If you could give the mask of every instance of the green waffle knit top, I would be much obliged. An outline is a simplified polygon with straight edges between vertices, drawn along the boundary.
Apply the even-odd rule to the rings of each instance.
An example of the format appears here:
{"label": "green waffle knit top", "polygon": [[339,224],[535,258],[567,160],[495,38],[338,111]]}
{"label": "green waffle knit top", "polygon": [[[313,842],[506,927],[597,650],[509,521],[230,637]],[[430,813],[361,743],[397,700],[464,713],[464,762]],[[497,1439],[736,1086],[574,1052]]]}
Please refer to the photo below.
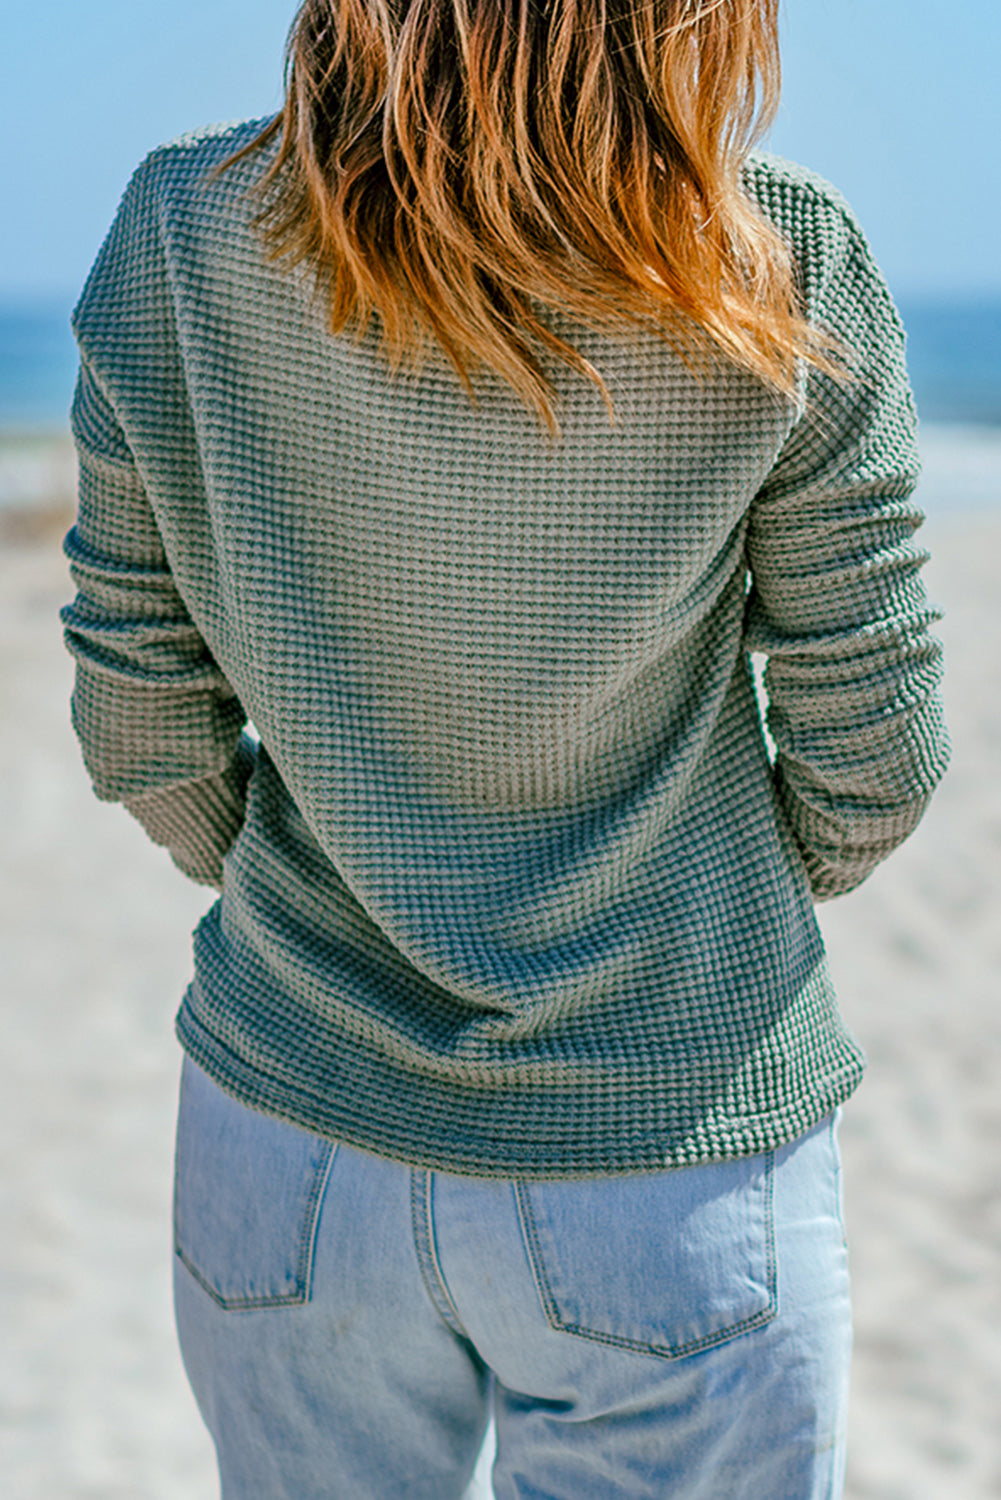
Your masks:
{"label": "green waffle knit top", "polygon": [[[189,875],[222,891],[194,934],[194,974],[177,1019],[182,1046],[224,1089],[258,1109],[406,1163],[485,1176],[570,1177],[720,1160],[767,1150],[793,1138],[849,1096],[863,1061],[838,1014],[813,905],[855,886],[914,829],[948,757],[938,695],[941,657],[921,576],[915,423],[898,317],[860,229],[840,196],[800,167],[760,154],[747,161],[745,189],[792,245],[807,312],[856,353],[856,379],[844,385],[811,371],[793,402],[725,363],[694,371],[651,330],[596,331],[554,310],[545,315],[605,376],[618,420],[589,381],[555,365],[562,437],[554,442],[501,378],[482,374],[472,403],[443,355],[393,377],[371,333],[332,337],[309,273],[267,264],[252,219],[260,155],[209,179],[210,170],[260,128],[255,123],[209,129],[156,150],[134,175],[73,317],[82,363],[72,419],[81,465],[79,516],[65,543],[78,594],[63,616],[76,671],[73,718],[97,796],[123,802]],[[768,745],[750,655],[765,658]]]}

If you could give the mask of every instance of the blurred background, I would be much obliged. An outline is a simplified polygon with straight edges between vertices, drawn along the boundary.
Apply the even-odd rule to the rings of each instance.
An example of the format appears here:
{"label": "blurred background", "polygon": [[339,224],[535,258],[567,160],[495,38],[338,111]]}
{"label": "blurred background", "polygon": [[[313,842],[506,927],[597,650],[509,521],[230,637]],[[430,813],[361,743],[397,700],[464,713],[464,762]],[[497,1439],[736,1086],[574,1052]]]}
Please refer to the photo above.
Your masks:
{"label": "blurred background", "polygon": [[[189,971],[189,933],[211,895],[187,884],[122,811],[94,802],[68,726],[69,671],[56,616],[69,591],[58,544],[70,518],[75,472],[66,419],[76,365],[67,317],[132,168],[153,145],[207,121],[267,116],[280,103],[283,42],[294,7],[257,0],[138,6],[127,0],[7,6],[0,24],[0,452],[0,908],[2,1231],[0,1235],[0,1490],[21,1500],[208,1500],[217,1493],[209,1448],[175,1353],[168,1306],[171,1124],[178,1063],[171,1022]],[[867,1080],[845,1111],[842,1136],[858,1322],[848,1495],[854,1500],[980,1500],[1001,1496],[1001,1210],[997,1190],[1001,1128],[1001,594],[995,577],[1001,556],[1001,9],[995,0],[963,0],[949,8],[923,0],[784,0],[785,99],[768,148],[812,166],[843,190],[860,217],[905,318],[922,431],[929,587],[943,606],[955,764],[917,835],[856,894],[820,909],[845,1012],[871,1058]]]}

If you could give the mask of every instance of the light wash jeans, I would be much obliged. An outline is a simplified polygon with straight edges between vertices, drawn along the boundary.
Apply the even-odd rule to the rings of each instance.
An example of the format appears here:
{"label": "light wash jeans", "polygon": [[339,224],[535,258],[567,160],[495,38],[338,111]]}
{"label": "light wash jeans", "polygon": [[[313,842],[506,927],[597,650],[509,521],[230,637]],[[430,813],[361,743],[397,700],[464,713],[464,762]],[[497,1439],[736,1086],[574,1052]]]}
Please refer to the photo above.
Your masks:
{"label": "light wash jeans", "polygon": [[495,1496],[505,1500],[833,1500],[842,1494],[850,1312],[834,1116],[774,1153],[735,1162],[584,1181],[531,1183],[477,1179],[409,1168],[319,1137],[245,1108],[185,1061],[178,1132],[176,1211],[176,1308],[182,1350],[191,1384],[217,1447],[224,1500],[459,1500],[472,1474],[491,1412],[496,1422]]}

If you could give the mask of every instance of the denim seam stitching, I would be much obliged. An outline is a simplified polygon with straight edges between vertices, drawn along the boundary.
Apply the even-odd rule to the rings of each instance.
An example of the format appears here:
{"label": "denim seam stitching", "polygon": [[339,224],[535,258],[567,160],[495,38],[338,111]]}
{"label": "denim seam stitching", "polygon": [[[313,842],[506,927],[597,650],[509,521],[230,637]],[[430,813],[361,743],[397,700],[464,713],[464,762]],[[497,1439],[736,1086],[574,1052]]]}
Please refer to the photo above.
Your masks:
{"label": "denim seam stitching", "polygon": [[175,1254],[188,1272],[211,1299],[224,1311],[249,1311],[282,1306],[298,1306],[306,1304],[310,1298],[315,1246],[319,1218],[318,1207],[324,1195],[337,1150],[337,1142],[325,1142],[320,1159],[315,1169],[300,1233],[300,1245],[295,1277],[295,1290],[290,1293],[258,1298],[222,1296],[207,1280],[184,1251],[176,1234],[174,1244]]}
{"label": "denim seam stitching", "polygon": [[411,1198],[412,1224],[417,1260],[423,1282],[433,1305],[445,1324],[463,1339],[468,1339],[448,1289],[438,1260],[434,1237],[431,1197],[432,1171],[414,1168],[411,1172]]}
{"label": "denim seam stitching", "polygon": [[324,1148],[324,1153],[317,1167],[308,1201],[304,1232],[301,1238],[299,1267],[297,1273],[297,1280],[302,1287],[304,1302],[308,1302],[312,1294],[312,1281],[315,1259],[315,1250],[320,1218],[320,1212],[340,1143],[327,1141]]}
{"label": "denim seam stitching", "polygon": [[535,1218],[522,1181],[515,1182],[515,1191],[532,1272],[547,1321],[554,1330],[610,1346],[670,1359],[676,1359],[711,1348],[772,1321],[777,1312],[776,1262],[773,1203],[774,1152],[766,1152],[764,1199],[766,1211],[766,1281],[769,1303],[758,1313],[705,1337],[678,1346],[660,1345],[601,1332],[565,1322],[561,1319],[553,1292],[546,1275]]}
{"label": "denim seam stitching", "polygon": [[840,1229],[843,1246],[846,1252],[849,1247],[843,1200],[843,1168],[838,1141],[838,1128],[841,1112],[839,1107],[831,1115],[828,1127],[828,1132],[834,1167],[834,1181],[835,1191],[834,1208],[836,1220]]}

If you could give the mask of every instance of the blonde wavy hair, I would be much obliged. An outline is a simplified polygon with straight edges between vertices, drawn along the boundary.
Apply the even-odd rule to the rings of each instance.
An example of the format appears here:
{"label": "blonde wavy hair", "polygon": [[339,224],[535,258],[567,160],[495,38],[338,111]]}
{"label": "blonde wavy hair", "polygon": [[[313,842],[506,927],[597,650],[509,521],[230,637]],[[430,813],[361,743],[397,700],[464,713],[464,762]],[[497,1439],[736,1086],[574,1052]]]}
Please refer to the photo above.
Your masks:
{"label": "blonde wavy hair", "polygon": [[555,392],[541,357],[545,350],[596,382],[615,418],[601,373],[545,323],[544,309],[559,306],[594,327],[621,330],[624,322],[655,328],[692,364],[715,352],[790,397],[795,391],[797,360],[830,364],[822,337],[800,314],[789,248],[741,189],[741,164],[774,115],[779,93],[778,0],[305,0],[289,31],[284,109],[227,166],[279,138],[279,148],[261,181],[258,222],[272,260],[314,267],[335,334],[353,326],[361,335],[376,313],[392,369],[436,339],[474,400],[473,373],[483,366],[500,373],[556,433]]}

